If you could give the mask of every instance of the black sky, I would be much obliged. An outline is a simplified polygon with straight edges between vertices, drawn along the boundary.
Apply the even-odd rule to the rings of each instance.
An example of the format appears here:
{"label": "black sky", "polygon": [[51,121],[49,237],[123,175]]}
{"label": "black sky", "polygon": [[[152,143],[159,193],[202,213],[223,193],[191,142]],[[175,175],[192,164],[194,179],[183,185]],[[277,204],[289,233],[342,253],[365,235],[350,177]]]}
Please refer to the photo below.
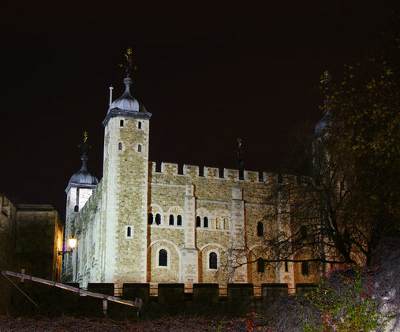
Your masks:
{"label": "black sky", "polygon": [[150,160],[227,167],[235,167],[235,137],[243,137],[246,147],[246,170],[277,170],[290,147],[289,134],[300,122],[317,120],[319,99],[318,88],[319,75],[326,69],[338,74],[344,63],[356,62],[375,44],[393,16],[396,9],[383,1],[306,1],[266,2],[264,7],[254,7],[243,1],[237,7],[231,3],[206,6],[205,2],[188,2],[184,5],[160,5],[155,2],[144,7],[133,1],[128,4],[109,2],[102,5],[83,2],[66,7],[59,2],[17,3],[2,3],[0,10],[1,48],[0,77],[1,85],[0,150],[0,190],[17,202],[54,204],[63,214],[65,197],[64,190],[69,178],[80,166],[78,145],[83,129],[89,130],[91,146],[90,169],[101,178],[103,137],[102,121],[107,111],[109,84],[114,85],[115,96],[120,94],[122,73],[118,67],[124,47],[131,46],[135,49],[138,70],[135,76],[134,94],[153,115],[151,122]]}

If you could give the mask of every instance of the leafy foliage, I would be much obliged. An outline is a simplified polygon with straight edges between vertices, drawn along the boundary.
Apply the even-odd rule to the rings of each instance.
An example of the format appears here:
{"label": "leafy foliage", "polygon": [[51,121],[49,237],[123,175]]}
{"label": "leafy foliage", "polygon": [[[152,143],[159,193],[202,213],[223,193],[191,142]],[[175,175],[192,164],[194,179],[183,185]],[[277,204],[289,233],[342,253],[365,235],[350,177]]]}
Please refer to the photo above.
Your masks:
{"label": "leafy foliage", "polygon": [[385,315],[381,314],[378,309],[378,303],[372,299],[371,294],[366,288],[360,272],[348,271],[345,273],[337,273],[330,278],[322,280],[318,288],[307,295],[307,299],[310,301],[310,305],[315,307],[321,314],[321,320],[316,324],[312,324],[308,322],[304,325],[304,330],[308,332],[319,331],[336,331],[341,332],[360,331],[367,332],[383,326],[385,322]]}

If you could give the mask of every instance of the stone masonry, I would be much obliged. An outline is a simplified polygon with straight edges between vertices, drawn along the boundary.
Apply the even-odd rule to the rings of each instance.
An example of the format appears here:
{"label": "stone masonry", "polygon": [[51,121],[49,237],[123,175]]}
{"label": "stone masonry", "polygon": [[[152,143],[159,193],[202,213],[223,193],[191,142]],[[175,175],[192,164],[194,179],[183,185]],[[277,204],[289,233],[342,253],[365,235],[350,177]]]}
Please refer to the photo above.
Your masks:
{"label": "stone masonry", "polygon": [[[257,235],[257,225],[262,222],[265,233],[283,230],[290,232],[290,221],[270,218],[272,206],[267,200],[277,179],[277,175],[244,170],[244,176],[240,180],[238,170],[184,165],[181,169],[177,164],[164,162],[159,165],[148,160],[150,143],[150,113],[130,95],[131,80],[128,76],[124,81],[126,87],[124,94],[110,105],[105,121],[103,179],[76,203],[76,196],[73,192],[86,186],[80,184],[70,185],[67,189],[67,201],[75,197],[74,204],[67,203],[66,234],[77,238],[78,246],[65,261],[64,268],[65,280],[78,282],[85,287],[89,282],[130,283],[184,283],[188,285],[195,283],[218,283],[223,285],[229,282],[262,284],[267,283],[288,283],[292,289],[297,282],[314,282],[317,274],[301,275],[299,267],[291,263],[274,267],[266,266],[264,271],[259,271],[256,260],[261,256],[263,236]],[[232,270],[232,256],[243,265]],[[77,205],[79,210],[72,212],[72,205]]]}

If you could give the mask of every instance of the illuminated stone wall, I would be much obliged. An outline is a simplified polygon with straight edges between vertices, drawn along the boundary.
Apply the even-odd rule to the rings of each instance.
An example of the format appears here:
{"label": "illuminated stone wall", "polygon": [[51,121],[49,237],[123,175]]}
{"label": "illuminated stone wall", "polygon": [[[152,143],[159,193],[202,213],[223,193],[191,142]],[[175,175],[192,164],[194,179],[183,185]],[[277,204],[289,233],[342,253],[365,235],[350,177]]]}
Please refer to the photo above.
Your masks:
{"label": "illuminated stone wall", "polygon": [[[257,236],[257,224],[262,222],[265,235],[291,231],[290,220],[284,220],[282,216],[273,217],[280,208],[269,203],[272,191],[276,184],[277,175],[244,170],[243,179],[239,179],[239,170],[183,165],[149,162],[149,121],[140,115],[129,117],[118,115],[108,119],[105,127],[103,178],[80,212],[71,215],[70,225],[74,225],[74,233],[78,238],[78,248],[69,256],[73,279],[85,285],[89,282],[110,282],[118,284],[133,282],[178,282],[188,284],[217,282],[222,285],[231,282],[251,282],[257,285],[268,282],[289,284],[290,289],[294,288],[295,281],[312,281],[310,277],[298,278],[298,271],[291,263],[277,266],[267,266],[264,271],[258,271],[256,262],[258,258],[265,255],[265,247],[262,242],[264,236]],[[168,253],[167,266],[160,265],[159,252],[163,249]],[[217,268],[210,265],[211,254],[217,257]],[[196,226],[196,219],[200,217],[200,227]],[[73,192],[68,199],[73,201]],[[177,225],[179,217],[182,225]],[[152,223],[148,222],[151,214]]]}

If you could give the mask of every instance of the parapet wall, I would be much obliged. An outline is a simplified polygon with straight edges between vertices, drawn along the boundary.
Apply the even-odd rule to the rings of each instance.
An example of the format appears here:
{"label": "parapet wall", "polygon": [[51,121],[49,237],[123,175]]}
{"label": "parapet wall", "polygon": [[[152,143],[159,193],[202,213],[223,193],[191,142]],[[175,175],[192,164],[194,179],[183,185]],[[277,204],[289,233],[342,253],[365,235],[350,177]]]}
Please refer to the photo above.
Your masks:
{"label": "parapet wall", "polygon": [[81,223],[89,222],[89,218],[85,218],[85,216],[90,216],[90,212],[92,212],[97,209],[97,208],[99,204],[99,200],[101,199],[102,187],[103,185],[102,178],[96,187],[93,191],[92,195],[89,198],[83,207],[79,212],[80,219]]}
{"label": "parapet wall", "polygon": [[[240,173],[238,169],[220,168],[206,166],[202,166],[183,164],[183,165],[175,163],[149,161],[149,169],[152,174],[161,174],[181,176],[185,176],[194,179],[202,178],[211,179],[215,179],[235,181],[241,181],[255,183],[270,183],[277,182],[279,177],[278,174],[262,171],[258,171],[244,170],[242,174]],[[290,175],[283,175],[284,178],[288,178]]]}

